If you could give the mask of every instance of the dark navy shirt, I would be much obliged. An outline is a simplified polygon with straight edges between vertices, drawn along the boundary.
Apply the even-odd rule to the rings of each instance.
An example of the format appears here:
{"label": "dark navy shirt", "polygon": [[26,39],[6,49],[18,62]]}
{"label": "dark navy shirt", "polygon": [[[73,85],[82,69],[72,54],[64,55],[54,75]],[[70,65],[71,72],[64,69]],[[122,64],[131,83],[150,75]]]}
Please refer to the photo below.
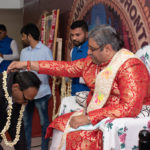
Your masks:
{"label": "dark navy shirt", "polygon": [[[75,46],[72,51],[71,55],[72,59],[72,61],[77,60],[82,58],[86,58],[88,54],[87,55],[88,47],[88,41],[87,41],[80,46],[79,47]],[[76,92],[85,91],[89,91],[90,89],[84,84],[79,83],[79,78],[73,78],[72,81],[72,90],[71,94],[74,95],[75,95]]]}
{"label": "dark navy shirt", "polygon": [[[4,38],[5,39],[0,40],[0,53],[4,55],[7,54],[12,54],[12,51],[10,45],[12,41],[12,39],[7,36]],[[8,65],[13,61],[9,60],[3,60],[1,64],[0,62],[0,72],[4,72],[2,71],[7,70]]]}

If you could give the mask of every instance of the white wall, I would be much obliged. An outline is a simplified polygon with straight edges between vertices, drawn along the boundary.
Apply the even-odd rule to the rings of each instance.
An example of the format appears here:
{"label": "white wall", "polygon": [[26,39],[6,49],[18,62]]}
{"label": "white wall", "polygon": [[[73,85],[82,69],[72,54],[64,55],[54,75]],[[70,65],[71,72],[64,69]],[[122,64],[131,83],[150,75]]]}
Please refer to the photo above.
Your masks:
{"label": "white wall", "polygon": [[23,8],[24,0],[0,0],[0,9],[18,9]]}
{"label": "white wall", "polygon": [[[7,28],[7,32],[8,36],[16,40],[18,45],[20,51],[22,48],[22,44],[21,39],[20,30],[23,25],[23,9],[0,9],[0,24],[5,24]],[[10,0],[8,1],[12,1],[14,0]]]}

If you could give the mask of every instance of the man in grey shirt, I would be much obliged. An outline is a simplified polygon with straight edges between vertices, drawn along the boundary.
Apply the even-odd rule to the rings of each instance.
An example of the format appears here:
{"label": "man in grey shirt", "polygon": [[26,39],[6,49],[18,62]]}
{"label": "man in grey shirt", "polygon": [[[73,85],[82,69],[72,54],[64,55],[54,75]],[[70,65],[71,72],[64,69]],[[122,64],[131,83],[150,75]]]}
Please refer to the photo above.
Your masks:
{"label": "man in grey shirt", "polygon": [[[51,93],[50,87],[49,84],[49,76],[47,75],[40,74],[36,73],[42,83],[41,85],[38,93],[34,99],[34,101],[28,103],[25,110],[24,117],[24,121],[25,131],[27,142],[27,150],[30,150],[31,144],[31,138],[32,122],[32,118],[35,105],[38,110],[40,118],[40,123],[42,127],[42,146],[41,144],[42,150],[48,150],[48,140],[45,139],[45,135],[48,124],[49,126],[48,113],[48,101],[50,97]],[[25,45],[30,45],[21,51],[20,60],[21,61],[28,61],[30,64],[30,61],[47,60],[53,60],[52,53],[50,49],[45,45],[40,42],[42,41],[39,41],[40,33],[36,25],[34,24],[27,24],[21,29],[22,39]]]}

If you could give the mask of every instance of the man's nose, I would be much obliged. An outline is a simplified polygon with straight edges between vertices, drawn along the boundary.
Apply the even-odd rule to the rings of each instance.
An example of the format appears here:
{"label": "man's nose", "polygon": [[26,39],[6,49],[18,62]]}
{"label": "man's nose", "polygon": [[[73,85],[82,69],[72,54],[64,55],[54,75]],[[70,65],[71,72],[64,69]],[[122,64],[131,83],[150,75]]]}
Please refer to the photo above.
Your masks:
{"label": "man's nose", "polygon": [[87,51],[88,55],[90,55],[92,54],[92,52],[88,47],[88,53]]}
{"label": "man's nose", "polygon": [[76,40],[77,39],[76,36],[72,36],[72,40]]}

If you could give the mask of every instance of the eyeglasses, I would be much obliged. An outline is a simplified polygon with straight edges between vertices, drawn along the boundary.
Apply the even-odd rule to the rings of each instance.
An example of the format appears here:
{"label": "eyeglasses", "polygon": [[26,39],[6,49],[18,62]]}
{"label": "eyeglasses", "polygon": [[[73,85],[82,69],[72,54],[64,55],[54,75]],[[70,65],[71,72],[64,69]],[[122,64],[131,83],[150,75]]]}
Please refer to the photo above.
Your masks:
{"label": "eyeglasses", "polygon": [[92,51],[93,52],[99,49],[102,49],[99,51],[102,51],[104,49],[105,45],[104,44],[102,45],[97,48],[91,47],[93,46],[88,45],[88,49]]}
{"label": "eyeglasses", "polygon": [[93,52],[99,49],[100,49],[100,47],[96,48],[92,47],[93,46],[88,45],[88,49],[92,51]]}
{"label": "eyeglasses", "polygon": [[22,94],[23,92],[23,97],[24,103],[28,103],[28,101],[31,101],[25,97],[23,91]]}

